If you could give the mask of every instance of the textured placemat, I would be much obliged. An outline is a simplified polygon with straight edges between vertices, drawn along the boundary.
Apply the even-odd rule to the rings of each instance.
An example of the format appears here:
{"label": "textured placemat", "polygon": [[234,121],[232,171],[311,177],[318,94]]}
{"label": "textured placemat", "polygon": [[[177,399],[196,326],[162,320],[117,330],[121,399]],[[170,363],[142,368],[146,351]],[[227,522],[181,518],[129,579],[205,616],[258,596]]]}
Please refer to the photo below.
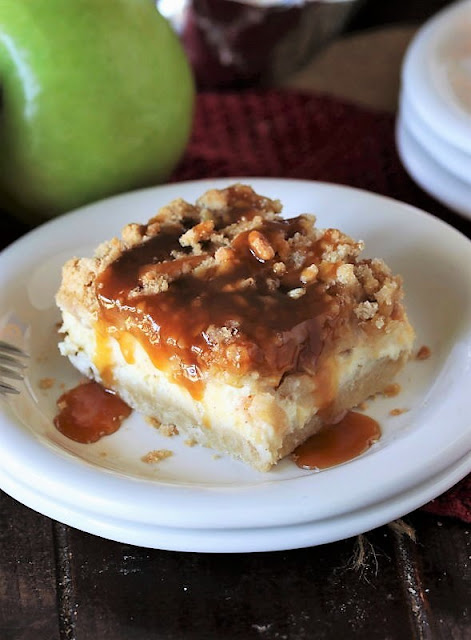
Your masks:
{"label": "textured placemat", "polygon": [[[256,176],[313,179],[343,184],[365,189],[413,204],[438,216],[471,235],[471,224],[439,204],[419,189],[404,171],[396,153],[394,139],[394,117],[388,113],[374,111],[329,96],[305,94],[282,91],[252,91],[240,93],[206,93],[198,97],[193,134],[184,159],[172,178],[176,181],[201,178],[239,176]],[[424,507],[428,511],[436,514],[454,516],[471,523],[471,475],[448,492]]]}

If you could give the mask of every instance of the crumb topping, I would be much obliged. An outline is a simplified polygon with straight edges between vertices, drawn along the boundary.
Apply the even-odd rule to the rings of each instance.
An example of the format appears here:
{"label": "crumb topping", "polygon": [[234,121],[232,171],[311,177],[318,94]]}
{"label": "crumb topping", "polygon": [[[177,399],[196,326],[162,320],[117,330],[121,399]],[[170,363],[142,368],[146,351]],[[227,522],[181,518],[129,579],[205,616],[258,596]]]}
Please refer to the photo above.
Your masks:
{"label": "crumb topping", "polygon": [[46,377],[47,378],[44,378],[40,379],[38,385],[41,390],[47,390],[51,389],[54,385],[55,383],[55,379]]}
{"label": "crumb topping", "polygon": [[72,291],[74,281],[81,283],[79,301],[67,299],[64,287],[59,291],[58,300],[64,307],[81,304],[94,322],[100,320],[116,329],[130,331],[147,348],[154,362],[167,367],[189,384],[202,379],[209,370],[229,376],[254,372],[279,382],[285,373],[291,371],[312,371],[331,343],[347,350],[358,333],[384,331],[403,318],[401,278],[393,275],[381,259],[358,259],[364,245],[338,230],[316,228],[314,216],[306,214],[287,220],[282,219],[280,202],[256,194],[249,186],[237,184],[226,189],[208,191],[193,205],[179,199],[162,208],[147,224],[129,224],[123,230],[121,238],[102,244],[93,259],[71,260],[64,268],[64,279]]}
{"label": "crumb topping", "polygon": [[409,411],[409,409],[405,408],[394,408],[389,411],[389,415],[392,416],[398,416],[403,414]]}

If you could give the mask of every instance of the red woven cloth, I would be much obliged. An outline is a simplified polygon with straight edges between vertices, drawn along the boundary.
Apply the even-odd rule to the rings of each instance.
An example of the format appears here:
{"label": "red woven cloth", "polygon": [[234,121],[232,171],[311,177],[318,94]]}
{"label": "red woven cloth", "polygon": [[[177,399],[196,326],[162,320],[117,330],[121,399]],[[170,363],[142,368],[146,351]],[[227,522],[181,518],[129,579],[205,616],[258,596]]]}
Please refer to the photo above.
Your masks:
{"label": "red woven cloth", "polygon": [[[193,134],[183,161],[173,176],[174,181],[203,178],[241,176],[287,177],[327,181],[363,188],[413,204],[438,216],[471,235],[471,225],[430,198],[417,187],[404,171],[395,150],[394,135],[394,118],[389,114],[373,111],[327,96],[275,91],[252,91],[240,93],[208,93],[198,95]],[[454,516],[471,523],[471,474],[449,491],[423,508],[428,511],[441,516]]]}

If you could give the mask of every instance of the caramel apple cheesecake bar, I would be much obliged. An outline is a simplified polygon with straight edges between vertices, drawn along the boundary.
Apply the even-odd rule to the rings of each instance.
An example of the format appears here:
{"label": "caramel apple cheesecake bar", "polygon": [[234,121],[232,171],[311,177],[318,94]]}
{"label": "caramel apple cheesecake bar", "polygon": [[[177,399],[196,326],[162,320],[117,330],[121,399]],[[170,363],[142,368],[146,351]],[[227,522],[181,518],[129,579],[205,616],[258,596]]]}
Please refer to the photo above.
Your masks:
{"label": "caramel apple cheesecake bar", "polygon": [[63,315],[61,351],[82,373],[117,393],[129,406],[165,425],[175,425],[185,437],[241,460],[264,472],[325,424],[339,420],[347,410],[385,388],[411,354],[414,335],[403,305],[401,280],[379,259],[359,259],[363,245],[336,229],[318,229],[311,214],[283,220],[280,202],[256,194],[249,186],[237,184],[221,190],[209,190],[192,205],[179,199],[162,208],[147,224],[128,224],[121,236],[99,246],[93,258],[75,258],[66,263],[56,301]]}

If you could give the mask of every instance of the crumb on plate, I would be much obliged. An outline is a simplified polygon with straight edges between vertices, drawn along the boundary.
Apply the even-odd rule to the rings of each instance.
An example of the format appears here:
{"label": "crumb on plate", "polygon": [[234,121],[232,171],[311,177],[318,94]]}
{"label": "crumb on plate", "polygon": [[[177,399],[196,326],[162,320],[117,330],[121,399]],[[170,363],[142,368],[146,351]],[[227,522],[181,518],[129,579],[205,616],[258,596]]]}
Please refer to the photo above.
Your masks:
{"label": "crumb on plate", "polygon": [[157,450],[153,450],[148,452],[148,453],[141,457],[141,459],[144,463],[149,464],[157,463],[169,457],[173,456],[173,452],[169,450],[165,449],[161,449]]}

